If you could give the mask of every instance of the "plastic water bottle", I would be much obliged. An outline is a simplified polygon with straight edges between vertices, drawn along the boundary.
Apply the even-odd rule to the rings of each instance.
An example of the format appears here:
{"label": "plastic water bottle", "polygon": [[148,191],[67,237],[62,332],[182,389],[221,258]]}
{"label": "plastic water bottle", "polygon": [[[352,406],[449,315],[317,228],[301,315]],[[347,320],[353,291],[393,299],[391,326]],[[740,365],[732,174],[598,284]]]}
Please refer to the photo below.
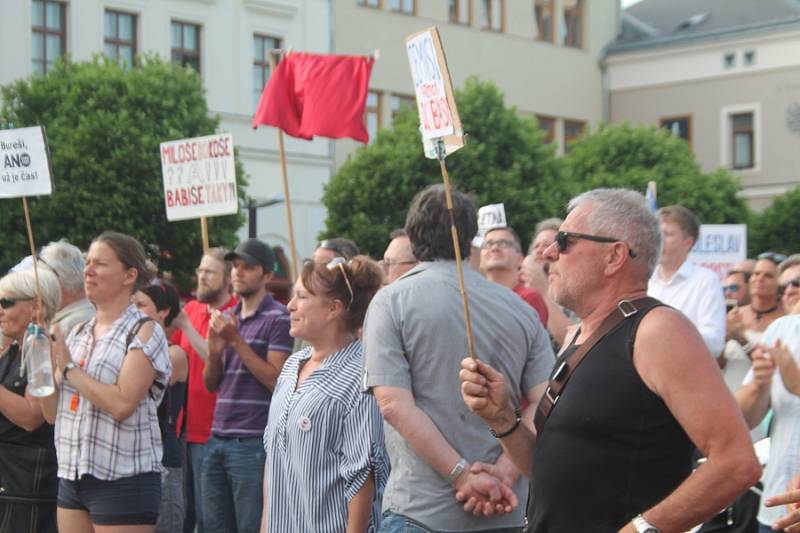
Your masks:
{"label": "plastic water bottle", "polygon": [[54,383],[49,340],[43,328],[31,323],[28,327],[23,346],[23,358],[28,378],[28,390],[31,395],[37,397],[45,397],[54,393]]}

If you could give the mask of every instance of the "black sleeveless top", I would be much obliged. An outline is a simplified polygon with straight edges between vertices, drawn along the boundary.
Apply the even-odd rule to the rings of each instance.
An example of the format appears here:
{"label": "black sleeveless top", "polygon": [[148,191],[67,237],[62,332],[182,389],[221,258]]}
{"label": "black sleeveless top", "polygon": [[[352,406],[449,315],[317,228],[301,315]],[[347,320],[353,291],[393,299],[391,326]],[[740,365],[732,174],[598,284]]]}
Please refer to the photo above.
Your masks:
{"label": "black sleeveless top", "polygon": [[[647,387],[634,367],[632,350],[637,328],[648,309],[628,318],[615,330],[594,346],[573,374],[547,420],[535,448],[527,513],[529,533],[615,533],[634,517],[664,499],[690,474],[693,445],[662,400]],[[571,346],[557,360],[555,368],[576,348]]]}

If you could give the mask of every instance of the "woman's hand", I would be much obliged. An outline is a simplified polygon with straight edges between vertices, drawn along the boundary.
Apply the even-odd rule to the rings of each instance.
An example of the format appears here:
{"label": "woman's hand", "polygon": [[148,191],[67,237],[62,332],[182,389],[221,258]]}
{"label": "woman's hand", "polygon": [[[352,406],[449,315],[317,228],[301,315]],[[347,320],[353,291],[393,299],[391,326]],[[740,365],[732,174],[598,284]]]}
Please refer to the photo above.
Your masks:
{"label": "woman's hand", "polygon": [[63,373],[66,364],[72,361],[71,353],[66,344],[64,335],[58,325],[54,325],[51,330],[51,357],[53,361],[53,368]]}

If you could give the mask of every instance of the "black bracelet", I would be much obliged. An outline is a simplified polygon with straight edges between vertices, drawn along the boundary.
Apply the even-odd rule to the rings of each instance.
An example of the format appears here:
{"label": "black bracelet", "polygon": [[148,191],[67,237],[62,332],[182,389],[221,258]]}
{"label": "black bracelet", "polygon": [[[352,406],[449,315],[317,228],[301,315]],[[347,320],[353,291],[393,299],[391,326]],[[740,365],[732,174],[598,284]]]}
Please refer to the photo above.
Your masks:
{"label": "black bracelet", "polygon": [[498,439],[506,437],[515,431],[519,426],[521,422],[521,412],[518,406],[515,410],[515,415],[516,419],[514,423],[511,428],[506,431],[501,433],[497,433],[494,429],[490,428],[489,431],[494,437]]}

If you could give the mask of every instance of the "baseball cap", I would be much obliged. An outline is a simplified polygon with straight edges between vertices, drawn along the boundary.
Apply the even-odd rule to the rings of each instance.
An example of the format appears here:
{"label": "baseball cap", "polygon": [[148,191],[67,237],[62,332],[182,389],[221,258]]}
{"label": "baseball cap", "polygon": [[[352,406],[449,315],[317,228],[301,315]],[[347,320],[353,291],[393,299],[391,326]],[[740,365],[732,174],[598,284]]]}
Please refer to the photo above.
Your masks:
{"label": "baseball cap", "polygon": [[265,243],[255,238],[251,238],[239,243],[233,251],[226,254],[223,258],[227,261],[232,261],[238,258],[245,260],[250,266],[260,265],[266,270],[270,272],[274,271],[276,259],[275,255],[271,248]]}

